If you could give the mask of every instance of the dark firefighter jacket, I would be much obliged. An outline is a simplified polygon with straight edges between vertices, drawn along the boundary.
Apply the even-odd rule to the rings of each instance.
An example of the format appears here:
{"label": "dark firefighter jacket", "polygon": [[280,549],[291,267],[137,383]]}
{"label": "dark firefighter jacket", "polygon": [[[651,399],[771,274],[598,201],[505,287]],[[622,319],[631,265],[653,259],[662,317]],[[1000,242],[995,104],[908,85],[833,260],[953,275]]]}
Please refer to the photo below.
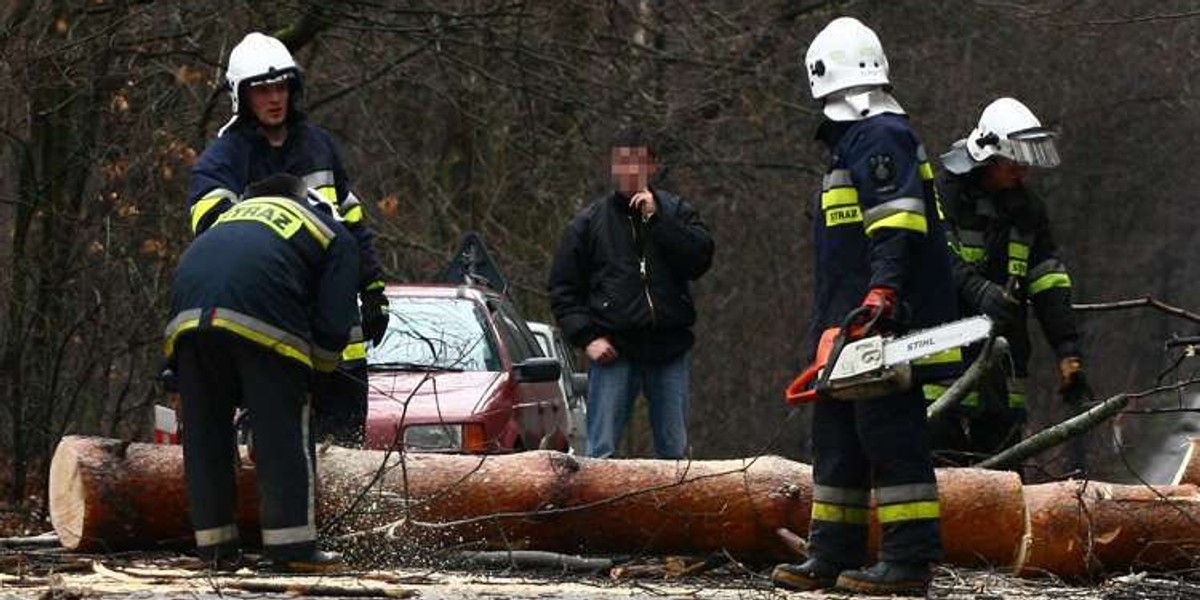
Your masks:
{"label": "dark firefighter jacket", "polygon": [[[816,262],[814,311],[810,334],[810,356],[815,356],[816,344],[823,330],[840,325],[849,312],[858,307],[870,288],[880,286],[895,289],[899,302],[896,325],[900,332],[926,328],[955,320],[958,314],[949,253],[933,186],[933,171],[920,141],[905,117],[886,113],[860,121],[844,123],[826,122],[819,137],[831,148],[831,164],[810,213],[813,218]],[[956,349],[922,359],[915,367],[923,381],[951,376],[961,368],[962,350]]]}
{"label": "dark firefighter jacket", "polygon": [[556,253],[549,278],[551,307],[569,341],[582,348],[598,337],[607,336],[621,353],[638,361],[661,362],[677,357],[692,346],[694,339],[690,329],[696,320],[696,313],[688,282],[702,276],[711,266],[715,243],[694,208],[685,200],[660,190],[652,189],[657,205],[656,213],[647,221],[628,207],[629,198],[617,193],[595,201],[571,219]]}
{"label": "dark firefighter jacket", "polygon": [[198,235],[210,226],[220,214],[239,201],[248,184],[278,173],[287,173],[299,177],[335,208],[352,235],[359,243],[362,264],[357,284],[360,291],[383,290],[384,284],[383,273],[374,250],[374,234],[363,220],[363,209],[358,199],[353,193],[337,147],[327,132],[303,119],[290,125],[287,139],[281,147],[272,147],[258,131],[251,119],[239,119],[237,123],[214,141],[199,158],[191,173],[189,196],[190,220],[193,232]]}
{"label": "dark firefighter jacket", "polygon": [[1080,356],[1079,335],[1071,305],[1071,279],[1052,239],[1046,208],[1042,200],[1023,187],[991,195],[980,186],[981,168],[962,175],[944,174],[939,181],[947,220],[951,226],[952,247],[959,258],[955,262],[955,281],[961,295],[964,312],[977,314],[982,311],[964,291],[974,288],[972,279],[983,278],[1005,287],[1019,304],[1019,313],[1013,324],[999,333],[1008,339],[1017,376],[1025,376],[1030,350],[1030,340],[1026,324],[1027,305],[1031,303],[1048,340],[1059,358]]}
{"label": "dark firefighter jacket", "polygon": [[241,337],[317,370],[330,371],[336,367],[353,325],[357,322],[356,285],[359,257],[358,246],[343,225],[317,207],[284,197],[258,197],[245,200],[223,212],[183,253],[172,284],[172,317],[166,328],[164,348],[168,361],[173,359],[175,344],[179,337],[200,329],[222,330]]}

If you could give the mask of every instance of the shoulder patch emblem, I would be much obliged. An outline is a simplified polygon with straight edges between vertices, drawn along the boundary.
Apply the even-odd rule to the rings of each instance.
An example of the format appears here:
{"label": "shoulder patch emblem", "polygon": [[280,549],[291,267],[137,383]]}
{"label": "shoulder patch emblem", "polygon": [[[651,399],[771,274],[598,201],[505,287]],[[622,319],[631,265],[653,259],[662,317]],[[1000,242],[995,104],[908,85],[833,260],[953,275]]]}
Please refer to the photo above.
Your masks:
{"label": "shoulder patch emblem", "polygon": [[895,178],[896,172],[893,157],[889,154],[876,154],[869,158],[870,175],[876,184],[881,185],[887,184]]}

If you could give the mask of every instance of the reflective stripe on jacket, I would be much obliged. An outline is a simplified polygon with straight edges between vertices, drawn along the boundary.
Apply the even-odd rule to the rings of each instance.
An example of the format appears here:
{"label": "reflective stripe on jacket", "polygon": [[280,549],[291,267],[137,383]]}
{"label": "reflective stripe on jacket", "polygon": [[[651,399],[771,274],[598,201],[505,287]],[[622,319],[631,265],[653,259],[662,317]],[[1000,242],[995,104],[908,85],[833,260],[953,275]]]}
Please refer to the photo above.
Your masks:
{"label": "reflective stripe on jacket", "polygon": [[[972,278],[982,278],[1005,287],[1020,303],[1019,316],[1015,325],[1000,333],[1008,339],[1017,377],[1026,377],[1030,346],[1029,333],[1026,325],[1027,305],[1031,303],[1048,340],[1058,357],[1080,356],[1079,332],[1071,305],[1071,279],[1066,266],[1058,256],[1044,202],[1024,187],[993,194],[984,191],[980,180],[983,169],[977,169],[964,175],[945,174],[939,182],[951,235],[951,246],[958,258],[954,267],[956,286],[962,293],[971,287]],[[963,293],[961,299],[963,312],[978,315],[980,307],[971,305],[974,300]]]}
{"label": "reflective stripe on jacket", "polygon": [[[952,321],[958,316],[950,259],[933,182],[934,173],[919,139],[904,116],[883,114],[852,123],[828,123],[823,138],[832,150],[832,160],[811,213],[816,251],[815,301],[810,339],[813,353],[822,330],[840,325],[845,316],[860,304],[870,287],[883,286],[896,290],[900,303],[897,317],[902,331],[921,329]],[[928,359],[916,369],[923,380],[931,380],[953,375],[961,369],[961,351],[953,351]]]}
{"label": "reflective stripe on jacket", "polygon": [[358,317],[356,298],[356,275],[358,271],[358,250],[344,226],[321,208],[283,197],[250,198],[225,211],[183,254],[172,284],[172,316],[165,331],[164,352],[171,361],[177,339],[191,331],[210,328],[227,331],[318,370],[327,371],[336,367]]}
{"label": "reflective stripe on jacket", "polygon": [[192,169],[189,185],[189,213],[192,230],[197,236],[211,226],[221,214],[238,202],[248,184],[278,173],[287,173],[299,177],[336,211],[350,233],[358,242],[361,259],[358,288],[363,291],[383,288],[383,272],[374,250],[374,233],[364,221],[361,203],[352,191],[338,148],[328,132],[304,119],[290,126],[289,135],[281,147],[272,147],[253,124],[243,119],[205,149]]}

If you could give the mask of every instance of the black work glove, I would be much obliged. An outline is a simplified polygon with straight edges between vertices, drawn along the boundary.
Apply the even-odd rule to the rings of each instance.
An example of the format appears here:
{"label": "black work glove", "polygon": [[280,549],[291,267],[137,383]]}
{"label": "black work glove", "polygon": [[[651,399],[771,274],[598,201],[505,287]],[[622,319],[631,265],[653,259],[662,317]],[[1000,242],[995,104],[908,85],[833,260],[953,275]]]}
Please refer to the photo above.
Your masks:
{"label": "black work glove", "polygon": [[1014,298],[1001,286],[990,281],[981,279],[970,292],[972,306],[992,319],[995,324],[997,330],[1004,330],[1016,324],[1020,314],[1020,303]]}
{"label": "black work glove", "polygon": [[389,304],[387,298],[381,289],[377,291],[370,291],[362,293],[360,298],[361,302],[362,326],[364,338],[372,341],[376,347],[380,344],[386,332],[390,315],[388,310]]}

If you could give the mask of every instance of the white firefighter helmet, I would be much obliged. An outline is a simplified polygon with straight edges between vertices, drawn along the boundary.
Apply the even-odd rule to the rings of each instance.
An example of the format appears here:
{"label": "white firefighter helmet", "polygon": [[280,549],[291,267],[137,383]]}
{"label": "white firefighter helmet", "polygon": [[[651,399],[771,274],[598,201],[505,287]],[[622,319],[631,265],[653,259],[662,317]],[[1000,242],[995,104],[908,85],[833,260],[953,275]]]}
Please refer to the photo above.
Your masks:
{"label": "white firefighter helmet", "polygon": [[888,63],[881,43],[874,31],[856,19],[849,17],[841,17],[831,21],[813,40],[806,51],[805,64],[813,99],[820,100],[836,92],[855,88],[888,86]]}
{"label": "white firefighter helmet", "polygon": [[292,97],[289,101],[289,110],[294,110],[296,96],[301,88],[300,70],[291,54],[279,39],[257,32],[251,32],[232,49],[226,71],[226,80],[230,95],[233,115],[229,122],[221,129],[221,134],[236,120],[242,107],[243,95],[247,87],[285,81],[289,81]]}
{"label": "white firefighter helmet", "polygon": [[966,149],[974,163],[982,163],[994,157],[1002,157],[1023,165],[1050,168],[1060,165],[1060,158],[1055,145],[1056,132],[1044,126],[1029,108],[1015,98],[1003,97],[994,101],[985,108],[976,127],[966,139]]}

